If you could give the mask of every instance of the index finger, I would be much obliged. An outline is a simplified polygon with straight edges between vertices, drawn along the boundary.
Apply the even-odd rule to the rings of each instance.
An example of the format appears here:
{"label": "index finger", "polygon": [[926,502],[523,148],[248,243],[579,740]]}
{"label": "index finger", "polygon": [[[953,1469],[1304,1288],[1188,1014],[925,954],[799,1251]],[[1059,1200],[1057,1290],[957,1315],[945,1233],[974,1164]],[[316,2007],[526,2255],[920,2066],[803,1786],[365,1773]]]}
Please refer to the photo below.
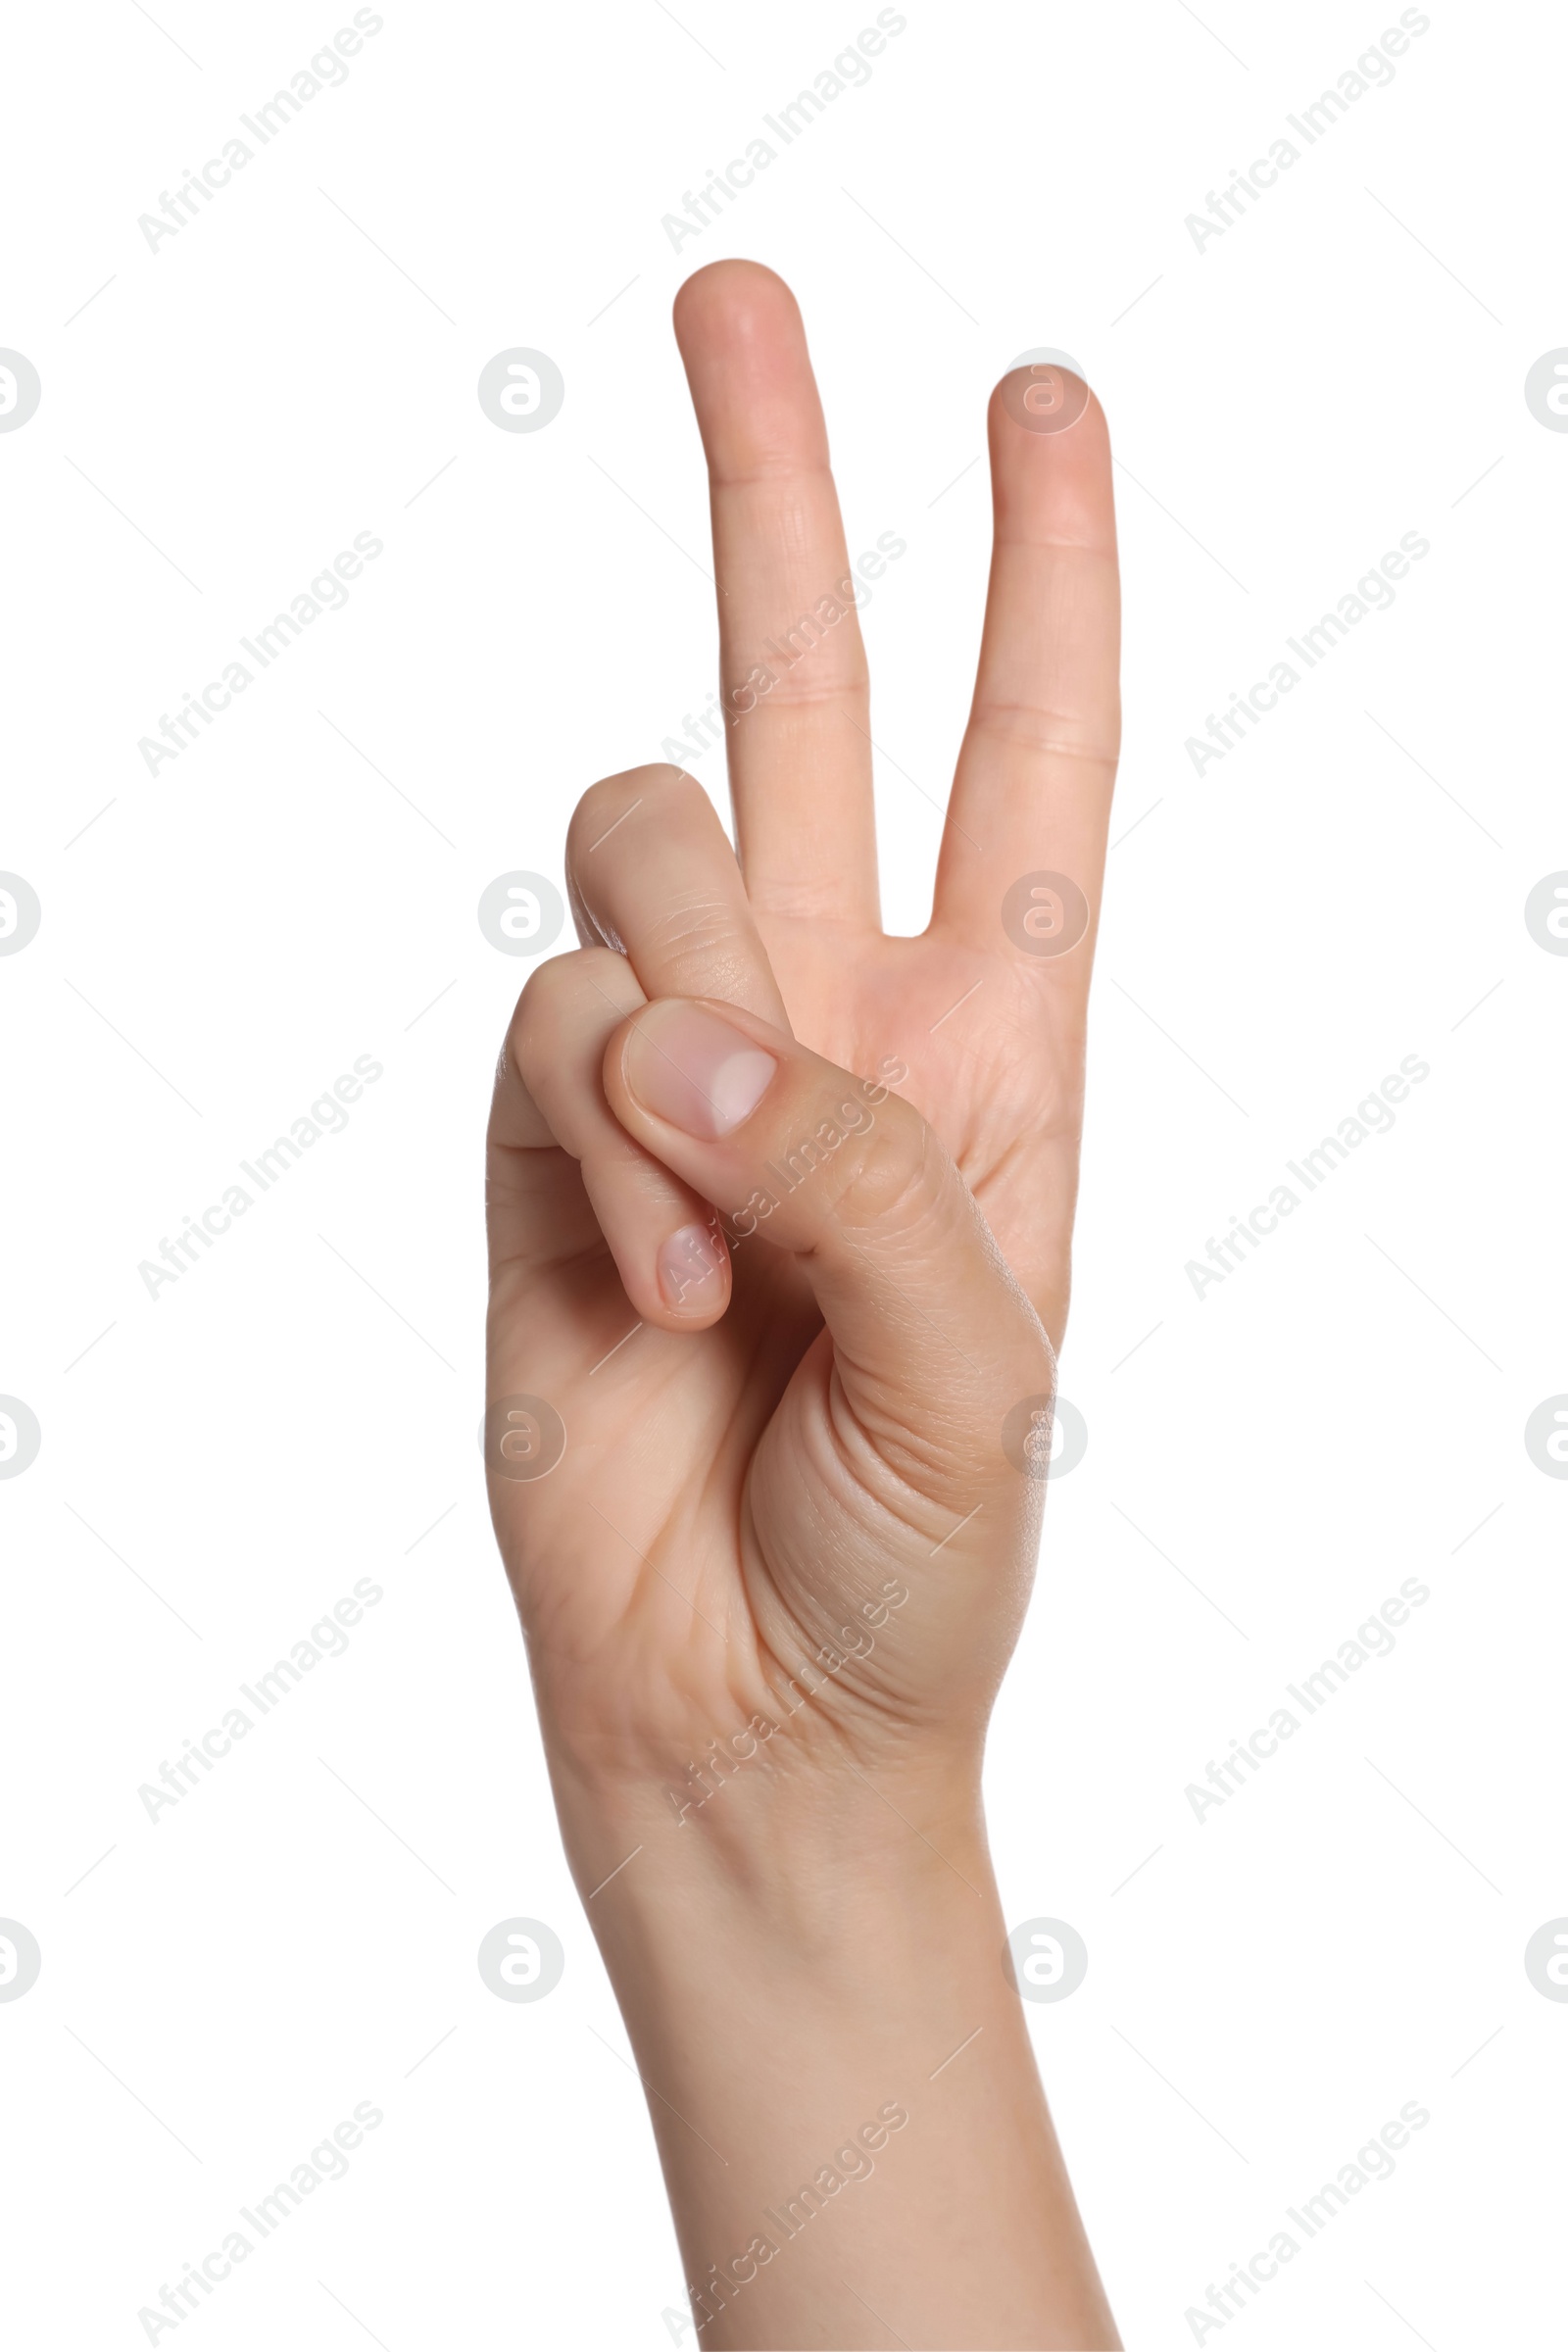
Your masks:
{"label": "index finger", "polygon": [[719,617],[722,696],[738,852],[751,902],[760,913],[811,916],[876,928],[878,916],[867,672],[822,413],[799,311],[788,285],[758,264],[735,260],[711,264],[684,283],[676,299],[674,321],[709,466]]}

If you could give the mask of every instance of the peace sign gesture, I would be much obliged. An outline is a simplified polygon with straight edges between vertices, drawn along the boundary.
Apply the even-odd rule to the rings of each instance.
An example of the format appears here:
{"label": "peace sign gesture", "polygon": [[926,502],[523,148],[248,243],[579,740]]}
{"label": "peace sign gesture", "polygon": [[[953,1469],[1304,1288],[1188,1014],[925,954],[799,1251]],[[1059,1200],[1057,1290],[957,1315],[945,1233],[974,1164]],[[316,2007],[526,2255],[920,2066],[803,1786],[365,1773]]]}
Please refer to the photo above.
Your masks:
{"label": "peace sign gesture", "polygon": [[[1039,1488],[1003,1447],[1008,1412],[1048,1391],[1066,1307],[1088,985],[1117,740],[1117,594],[1107,439],[1099,407],[1076,378],[1047,368],[1004,378],[990,407],[996,545],[973,710],[958,760],[929,930],[912,940],[879,930],[867,672],[820,409],[794,298],[760,267],[722,262],[682,288],[675,322],[709,463],[736,852],[700,786],[675,768],[643,767],[593,786],[570,826],[567,877],[583,948],[541,966],[522,996],[506,1045],[489,1140],[494,1296],[489,1397],[539,1397],[552,1411],[504,1457],[505,1412],[491,1431],[496,1519],[547,1696],[588,1738],[604,1708],[619,1736],[699,1754],[725,1704],[742,1722],[893,1580],[919,1583],[940,1541],[938,1587],[902,1614],[895,1683],[890,1641],[835,1675],[824,1699],[841,1731],[871,1739],[888,1705],[975,1730],[1014,1630],[1025,1560],[1033,1553]],[[590,1694],[556,1643],[596,1660]]]}
{"label": "peace sign gesture", "polygon": [[[988,2003],[1004,2000],[975,1796],[986,1718],[1023,1612],[1037,1544],[1055,1348],[1066,1311],[1089,976],[1117,743],[1117,592],[1108,448],[1102,413],[1079,378],[1052,366],[1013,371],[990,404],[996,544],[974,707],[958,760],[928,931],[910,940],[879,929],[867,672],[821,414],[795,300],[767,270],[722,262],[682,287],[674,320],[709,463],[735,851],[700,785],[677,768],[647,766],[594,785],[571,820],[566,874],[582,947],[540,967],[519,1000],[497,1081],[488,1151],[492,1274],[486,1447],[496,1527],[522,1616],[569,1851],[641,2049],[690,2103],[724,2132],[723,2093],[691,2056],[679,1992],[646,2005],[646,1979],[671,1900],[711,1907],[760,1966],[752,1930],[730,1917],[737,1885],[767,1881],[796,1922],[846,1870],[904,1886],[922,1917],[936,1891]],[[1035,2100],[1017,2128],[1036,2167],[1031,2192],[1077,2246],[1069,2197],[1036,2092],[1016,2064],[986,2101]],[[706,2160],[655,2107],[679,2219],[699,2250],[736,2189],[687,2173]],[[1072,2342],[1110,2340],[1091,2272],[1074,2288]],[[981,2084],[1022,2030],[1004,2013],[970,2078]],[[940,1866],[955,1876],[916,1896],[906,1874]]]}

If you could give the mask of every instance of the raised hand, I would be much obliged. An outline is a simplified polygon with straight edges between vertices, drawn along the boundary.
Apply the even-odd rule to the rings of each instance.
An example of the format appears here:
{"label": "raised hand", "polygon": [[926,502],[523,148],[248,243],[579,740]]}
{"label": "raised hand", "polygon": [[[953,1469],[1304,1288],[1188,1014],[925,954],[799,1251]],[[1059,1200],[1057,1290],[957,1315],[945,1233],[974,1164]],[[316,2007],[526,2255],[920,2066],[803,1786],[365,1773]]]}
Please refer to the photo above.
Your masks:
{"label": "raised hand", "polygon": [[[737,1885],[764,1884],[798,1929],[833,1940],[807,1882],[871,1868],[977,1909],[954,1984],[982,1948],[1004,2000],[976,1793],[986,1719],[1026,1603],[1037,1541],[1055,1350],[1066,1312],[1088,988],[1118,734],[1116,571],[1107,440],[1100,408],[1076,378],[1049,368],[1005,377],[990,404],[996,542],[975,701],[956,767],[928,931],[912,940],[879,930],[867,675],[822,418],[794,298],[767,270],[722,262],[683,287],[674,318],[710,467],[735,852],[700,785],[677,769],[651,765],[593,785],[571,821],[566,871],[582,947],[540,967],[519,1000],[498,1076],[488,1147],[492,1274],[486,1450],[497,1532],[522,1618],[569,1850],[643,2054],[669,2053],[680,1998],[649,2008],[627,1982],[671,1903],[714,1902],[714,1935],[752,1936],[730,1910]],[[1112,2342],[1041,2112],[1033,2194],[1060,2224],[1067,2335],[985,2333],[984,2342]],[[686,2166],[702,2159],[654,2106],[684,2233],[726,2225]],[[751,2343],[737,2304],[707,2341]]]}
{"label": "raised hand", "polygon": [[[541,1396],[565,1425],[565,1456],[546,1478],[492,1480],[499,1536],[530,1634],[543,1701],[572,1740],[668,1740],[695,1755],[899,1579],[919,1594],[900,1612],[897,1687],[882,1689],[893,1642],[836,1675],[801,1730],[829,1719],[866,1763],[905,1718],[939,1737],[972,1740],[1017,1627],[1042,1489],[1003,1451],[1004,1422],[1022,1400],[1047,1394],[1066,1309],[1089,974],[1117,739],[1117,597],[1107,439],[1095,402],[1063,431],[1030,430],[1014,377],[991,403],[996,547],[974,707],[958,760],[929,930],[910,940],[878,928],[867,675],[820,411],[795,301],[771,272],[738,262],[707,269],[682,289],[675,320],[710,465],[737,856],[700,785],[673,768],[642,768],[592,787],[570,826],[567,873],[583,948],[543,965],[523,994],[508,1039],[492,1118],[489,1178],[494,1284],[488,1395]],[[783,674],[775,647],[830,598],[842,613]]]}

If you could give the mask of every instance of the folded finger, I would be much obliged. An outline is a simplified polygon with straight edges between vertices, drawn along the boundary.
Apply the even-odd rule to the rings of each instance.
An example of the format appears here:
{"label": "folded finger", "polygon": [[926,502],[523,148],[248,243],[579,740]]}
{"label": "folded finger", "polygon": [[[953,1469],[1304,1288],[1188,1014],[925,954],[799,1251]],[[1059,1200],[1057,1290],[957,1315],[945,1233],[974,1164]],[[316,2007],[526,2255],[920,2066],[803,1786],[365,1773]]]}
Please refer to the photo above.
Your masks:
{"label": "folded finger", "polygon": [[746,1007],[778,1025],[787,1025],[784,1006],[755,921],[742,875],[718,816],[701,784],[680,768],[655,764],[604,779],[582,797],[567,832],[567,885],[581,934],[624,951],[646,995],[710,995]]}
{"label": "folded finger", "polygon": [[987,1486],[1012,1492],[999,1433],[1015,1398],[1051,1385],[1051,1348],[1035,1312],[1009,1273],[955,1162],[930,1128],[878,1075],[857,1076],[807,1051],[786,1033],[727,1005],[665,999],[641,1007],[609,1040],[604,1065],[608,1100],[628,1131],[724,1210],[736,1233],[796,1257],[834,1340],[835,1381],[857,1421],[886,1461],[936,1498]]}
{"label": "folded finger", "polygon": [[[703,1329],[723,1314],[731,1293],[728,1251],[710,1202],[630,1137],[606,1104],[601,1071],[606,1044],[624,1018],[647,1001],[625,959],[608,949],[593,948],[542,964],[524,991],[510,1026],[491,1140],[523,1151],[561,1151],[578,1163],[583,1192],[637,1317],[663,1329]],[[575,1227],[548,1230],[555,1195],[546,1193],[530,1238],[532,1262],[580,1253],[583,1238]]]}

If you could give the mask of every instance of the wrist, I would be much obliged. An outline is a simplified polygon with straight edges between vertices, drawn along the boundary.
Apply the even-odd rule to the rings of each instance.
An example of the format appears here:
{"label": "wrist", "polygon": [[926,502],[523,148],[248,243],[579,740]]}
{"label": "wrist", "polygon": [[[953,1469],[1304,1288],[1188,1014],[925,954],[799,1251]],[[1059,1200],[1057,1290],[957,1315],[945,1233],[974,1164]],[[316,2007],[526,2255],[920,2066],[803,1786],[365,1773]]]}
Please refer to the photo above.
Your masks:
{"label": "wrist", "polygon": [[985,1838],[977,1771],[965,1760],[853,1761],[840,1746],[834,1755],[794,1753],[709,1780],[707,1800],[687,1810],[685,1775],[669,1800],[670,1776],[586,1771],[558,1752],[552,1763],[566,1846],[624,2019],[677,2219],[698,2340],[714,2347],[861,2338],[864,2312],[920,2311],[931,2342],[1114,2344],[1036,2075]]}
{"label": "wrist", "polygon": [[786,1752],[776,1737],[742,1752],[708,1749],[679,1768],[607,1771],[552,1748],[551,1771],[567,1858],[612,1974],[634,1950],[690,1951],[694,1943],[760,1946],[783,1960],[869,1951],[890,1912],[930,1924],[959,1911],[991,1922],[997,1898],[981,1806],[978,1759],[944,1755],[866,1767],[841,1753],[830,1760]]}
{"label": "wrist", "polygon": [[942,1784],[899,1788],[895,1812],[852,1773],[809,1793],[770,1791],[750,1822],[740,1824],[739,1783],[677,1825],[672,1809],[641,1821],[600,1813],[566,1832],[567,1850],[644,2078],[687,2119],[700,2077],[716,2062],[747,2072],[757,2064],[760,2024],[773,2046],[780,2099],[793,2067],[815,2076],[814,2095],[832,2110],[848,2076],[880,2098],[916,2096],[910,2053],[920,2056],[919,2083],[982,2025],[993,2041],[1022,2033],[1017,1997],[1006,1979],[1005,1933],[976,1791]]}

